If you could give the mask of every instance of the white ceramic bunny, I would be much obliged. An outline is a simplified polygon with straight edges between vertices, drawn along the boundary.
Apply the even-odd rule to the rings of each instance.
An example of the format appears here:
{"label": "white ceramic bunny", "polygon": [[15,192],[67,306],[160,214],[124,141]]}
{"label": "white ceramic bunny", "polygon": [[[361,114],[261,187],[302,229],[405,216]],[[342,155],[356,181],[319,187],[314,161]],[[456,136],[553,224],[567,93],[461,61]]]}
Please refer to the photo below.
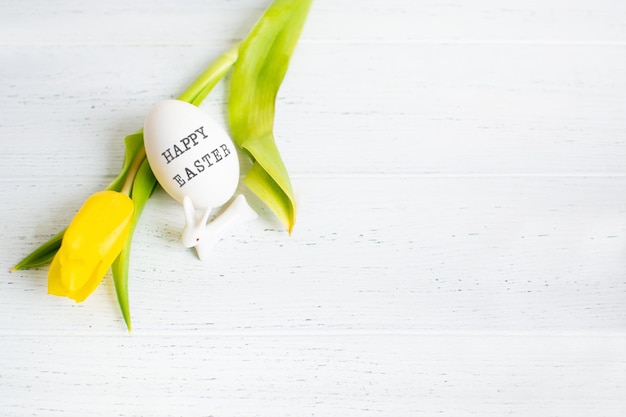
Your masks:
{"label": "white ceramic bunny", "polygon": [[208,223],[207,222],[211,212],[210,208],[205,210],[199,219],[196,215],[196,211],[191,200],[188,196],[184,196],[183,203],[186,223],[182,235],[183,245],[188,248],[195,247],[198,256],[201,260],[206,258],[213,248],[216,242],[220,240],[224,233],[231,228],[256,218],[257,214],[248,204],[244,196],[240,193],[227,208],[212,221]]}

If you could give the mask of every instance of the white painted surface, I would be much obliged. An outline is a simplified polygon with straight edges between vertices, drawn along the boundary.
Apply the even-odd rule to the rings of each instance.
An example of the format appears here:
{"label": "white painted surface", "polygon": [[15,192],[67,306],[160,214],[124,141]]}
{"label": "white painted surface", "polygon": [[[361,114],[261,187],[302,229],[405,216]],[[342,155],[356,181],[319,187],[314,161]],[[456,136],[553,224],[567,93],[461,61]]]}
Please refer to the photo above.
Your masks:
{"label": "white painted surface", "polygon": [[[183,222],[182,207],[160,191],[149,201],[134,238],[130,287],[134,331],[127,335],[118,310],[110,277],[83,305],[46,295],[46,269],[6,273],[11,265],[67,223],[86,196],[107,184],[122,165],[122,138],[140,127],[146,112],[156,101],[177,95],[207,64],[243,36],[268,3],[260,0],[157,2],[4,1],[0,6],[0,164],[2,230],[0,292],[0,414],[10,416],[503,416],[624,416],[626,410],[626,3],[617,0],[465,1],[430,2],[316,1],[278,100],[276,135],[299,199],[300,215],[291,238],[256,199],[251,199],[261,218],[234,231],[214,250],[215,262],[204,264],[178,242]],[[220,86],[201,106],[224,124],[224,89]]]}

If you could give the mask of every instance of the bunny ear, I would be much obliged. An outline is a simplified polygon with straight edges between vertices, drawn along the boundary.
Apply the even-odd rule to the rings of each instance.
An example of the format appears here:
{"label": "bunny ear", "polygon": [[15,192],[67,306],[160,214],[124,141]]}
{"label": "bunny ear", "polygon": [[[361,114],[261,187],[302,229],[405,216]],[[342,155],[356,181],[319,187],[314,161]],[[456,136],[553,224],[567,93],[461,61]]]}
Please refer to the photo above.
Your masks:
{"label": "bunny ear", "polygon": [[209,216],[212,210],[209,206],[204,212],[201,220],[199,224],[201,226],[203,226],[207,224]]}
{"label": "bunny ear", "polygon": [[189,197],[185,195],[183,199],[183,207],[184,209],[185,219],[188,225],[193,226],[195,225],[195,209],[191,200],[190,197]]}

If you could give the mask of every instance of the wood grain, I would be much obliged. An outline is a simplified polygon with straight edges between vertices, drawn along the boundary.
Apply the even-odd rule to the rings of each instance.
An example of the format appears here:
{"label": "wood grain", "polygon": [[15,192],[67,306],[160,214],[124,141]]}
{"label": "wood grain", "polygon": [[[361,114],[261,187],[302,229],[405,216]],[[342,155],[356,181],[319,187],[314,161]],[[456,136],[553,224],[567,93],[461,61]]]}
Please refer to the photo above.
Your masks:
{"label": "wood grain", "polygon": [[[73,414],[91,416],[110,415],[139,416],[276,415],[281,416],[314,415],[343,415],[350,416],[401,415],[424,416],[438,414],[461,416],[476,415],[497,416],[508,414],[523,416],[585,416],[602,410],[603,416],[620,416],[626,411],[618,385],[625,385],[624,338],[605,336],[593,339],[575,336],[524,336],[430,335],[426,336],[344,335],[315,337],[299,336],[235,336],[137,337],[80,337],[68,335],[53,337],[13,337],[8,340],[11,350],[0,359],[6,386],[16,394],[3,400],[0,411],[13,416]],[[93,352],[98,352],[99,362],[93,363]]]}

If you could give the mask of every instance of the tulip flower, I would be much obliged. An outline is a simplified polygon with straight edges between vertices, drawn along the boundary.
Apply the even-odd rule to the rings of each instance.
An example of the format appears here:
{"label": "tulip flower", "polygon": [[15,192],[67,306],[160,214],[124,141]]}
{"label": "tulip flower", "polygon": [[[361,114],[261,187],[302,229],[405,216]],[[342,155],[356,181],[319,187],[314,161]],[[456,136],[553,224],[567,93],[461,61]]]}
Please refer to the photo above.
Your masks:
{"label": "tulip flower", "polygon": [[88,198],[72,220],[63,237],[61,245],[53,260],[49,270],[48,279],[48,292],[53,295],[66,296],[78,302],[84,301],[98,286],[125,244],[130,227],[134,206],[132,201],[126,194],[114,191],[102,191],[94,194]]}

